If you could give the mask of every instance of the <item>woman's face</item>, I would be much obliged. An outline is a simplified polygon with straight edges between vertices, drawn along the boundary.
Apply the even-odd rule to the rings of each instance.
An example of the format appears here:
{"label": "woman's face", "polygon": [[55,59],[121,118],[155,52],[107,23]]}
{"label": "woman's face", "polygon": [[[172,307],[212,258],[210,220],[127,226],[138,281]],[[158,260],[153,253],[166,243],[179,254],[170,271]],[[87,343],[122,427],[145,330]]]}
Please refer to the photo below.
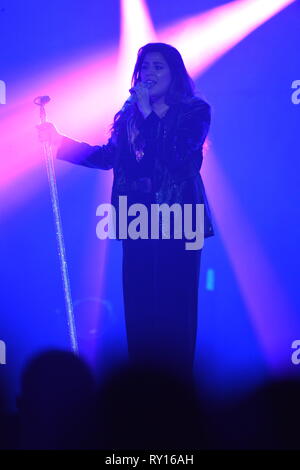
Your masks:
{"label": "woman's face", "polygon": [[150,98],[155,99],[159,98],[165,95],[170,85],[172,79],[171,74],[170,68],[168,64],[161,53],[157,52],[151,52],[146,54],[141,67],[140,77],[142,82],[147,82],[149,87],[149,92]]}

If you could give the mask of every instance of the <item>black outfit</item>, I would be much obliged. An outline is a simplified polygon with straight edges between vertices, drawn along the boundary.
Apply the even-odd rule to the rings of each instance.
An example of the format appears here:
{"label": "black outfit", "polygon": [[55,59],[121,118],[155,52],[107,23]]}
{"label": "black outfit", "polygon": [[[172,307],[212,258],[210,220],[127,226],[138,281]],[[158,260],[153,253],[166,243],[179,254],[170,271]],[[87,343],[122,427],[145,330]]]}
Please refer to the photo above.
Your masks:
{"label": "black outfit", "polygon": [[[183,203],[204,204],[204,237],[214,235],[209,208],[201,176],[199,172],[202,164],[202,149],[210,124],[210,106],[201,99],[194,97],[187,102],[171,105],[164,118],[160,119],[154,111],[140,123],[136,142],[141,144],[143,151],[142,158],[137,161],[140,154],[134,154],[132,147],[128,143],[127,124],[125,119],[117,138],[110,138],[106,145],[94,146],[64,138],[61,146],[58,151],[57,158],[94,168],[115,170],[112,192],[112,203],[117,210],[119,195],[127,195],[129,205],[138,202],[146,205],[150,209],[151,203],[163,204]],[[201,250],[185,250],[185,239],[134,239],[123,240],[123,291],[129,356],[132,361],[141,362],[148,362],[170,367],[177,371],[191,371],[193,363],[197,326],[198,288]]]}

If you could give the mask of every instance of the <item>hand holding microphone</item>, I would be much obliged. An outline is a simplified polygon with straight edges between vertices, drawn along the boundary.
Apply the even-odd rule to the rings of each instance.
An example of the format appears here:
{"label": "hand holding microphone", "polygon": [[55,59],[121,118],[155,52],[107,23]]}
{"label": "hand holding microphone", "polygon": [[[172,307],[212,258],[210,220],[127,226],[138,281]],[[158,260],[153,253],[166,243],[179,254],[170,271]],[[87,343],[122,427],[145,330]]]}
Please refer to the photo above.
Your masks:
{"label": "hand holding microphone", "polygon": [[41,124],[36,126],[38,133],[38,138],[41,143],[48,143],[55,146],[59,147],[61,143],[63,137],[64,136],[60,134],[52,123],[46,121],[45,105],[51,100],[49,96],[38,96],[34,99],[34,103],[40,107],[40,114]]}
{"label": "hand holding microphone", "polygon": [[140,111],[144,117],[145,118],[152,112],[152,108],[150,103],[149,88],[149,84],[146,82],[138,82],[134,87],[129,90],[131,94],[131,96],[129,99],[130,102],[135,102],[137,105]]}

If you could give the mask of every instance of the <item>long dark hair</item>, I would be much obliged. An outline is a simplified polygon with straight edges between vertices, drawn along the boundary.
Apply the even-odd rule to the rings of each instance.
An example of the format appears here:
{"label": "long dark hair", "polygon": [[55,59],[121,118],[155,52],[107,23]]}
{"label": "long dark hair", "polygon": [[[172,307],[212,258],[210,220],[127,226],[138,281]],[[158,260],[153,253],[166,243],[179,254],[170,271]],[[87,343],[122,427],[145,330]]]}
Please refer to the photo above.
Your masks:
{"label": "long dark hair", "polygon": [[[180,53],[176,48],[168,44],[162,43],[149,43],[139,49],[131,83],[132,88],[140,81],[141,69],[146,54],[153,52],[160,52],[170,67],[171,77],[171,83],[169,88],[165,97],[165,102],[169,105],[189,101],[194,95],[194,83],[187,71]],[[136,141],[138,124],[143,118],[136,104],[134,103],[119,111],[115,116],[111,127],[112,135],[116,140],[122,126],[126,124],[129,143],[134,146],[134,150],[140,146]]]}

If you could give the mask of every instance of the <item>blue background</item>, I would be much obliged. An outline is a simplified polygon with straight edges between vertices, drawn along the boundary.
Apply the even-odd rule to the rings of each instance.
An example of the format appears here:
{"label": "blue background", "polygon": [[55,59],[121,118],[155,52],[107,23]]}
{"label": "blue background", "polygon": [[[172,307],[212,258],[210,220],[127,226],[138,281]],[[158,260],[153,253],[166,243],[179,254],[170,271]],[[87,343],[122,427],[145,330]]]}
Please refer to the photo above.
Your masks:
{"label": "blue background", "polygon": [[[209,137],[219,164],[244,213],[254,229],[260,244],[296,313],[300,309],[298,244],[300,235],[299,146],[300,106],[291,102],[291,83],[299,78],[300,5],[296,2],[263,24],[213,64],[197,81],[198,87],[212,107],[213,119]],[[1,242],[1,304],[0,337],[7,344],[7,363],[0,371],[9,386],[11,405],[18,390],[20,372],[29,357],[45,348],[56,347],[69,348],[62,290],[46,172],[42,166],[28,177],[41,179],[43,184],[32,198],[14,208],[3,218]],[[16,101],[15,94],[34,77],[67,63],[73,63],[96,51],[118,46],[120,21],[120,6],[117,0],[60,1],[43,2],[37,1],[17,2],[0,1],[1,67],[0,78],[7,84],[7,105],[1,105],[2,119]],[[216,223],[216,236],[206,242],[203,255],[199,295],[199,321],[196,368],[200,381],[218,395],[238,393],[266,379],[270,373],[267,361],[252,323],[249,311]],[[66,173],[61,162],[57,166],[57,176],[73,299],[82,355],[89,359],[90,334],[88,313],[91,305],[100,311],[103,320],[96,333],[99,348],[96,368],[101,368],[126,355],[126,348],[121,283],[121,245],[116,241],[109,242],[103,285],[101,289],[84,279],[87,251],[100,257],[102,247],[95,235],[95,194],[108,175],[74,166]],[[148,0],[147,4],[156,30],[180,19],[228,2],[181,0],[172,3]],[[207,270],[213,270],[214,284],[212,290],[207,283]],[[291,351],[287,349],[286,370],[297,370],[289,361]],[[298,318],[292,340],[300,338],[300,322]],[[97,270],[97,263],[91,263],[91,278]],[[282,322],[290,322],[288,310]],[[10,196],[4,194],[3,205]],[[17,185],[14,191],[23,191]],[[257,278],[258,284],[266,282]]]}

